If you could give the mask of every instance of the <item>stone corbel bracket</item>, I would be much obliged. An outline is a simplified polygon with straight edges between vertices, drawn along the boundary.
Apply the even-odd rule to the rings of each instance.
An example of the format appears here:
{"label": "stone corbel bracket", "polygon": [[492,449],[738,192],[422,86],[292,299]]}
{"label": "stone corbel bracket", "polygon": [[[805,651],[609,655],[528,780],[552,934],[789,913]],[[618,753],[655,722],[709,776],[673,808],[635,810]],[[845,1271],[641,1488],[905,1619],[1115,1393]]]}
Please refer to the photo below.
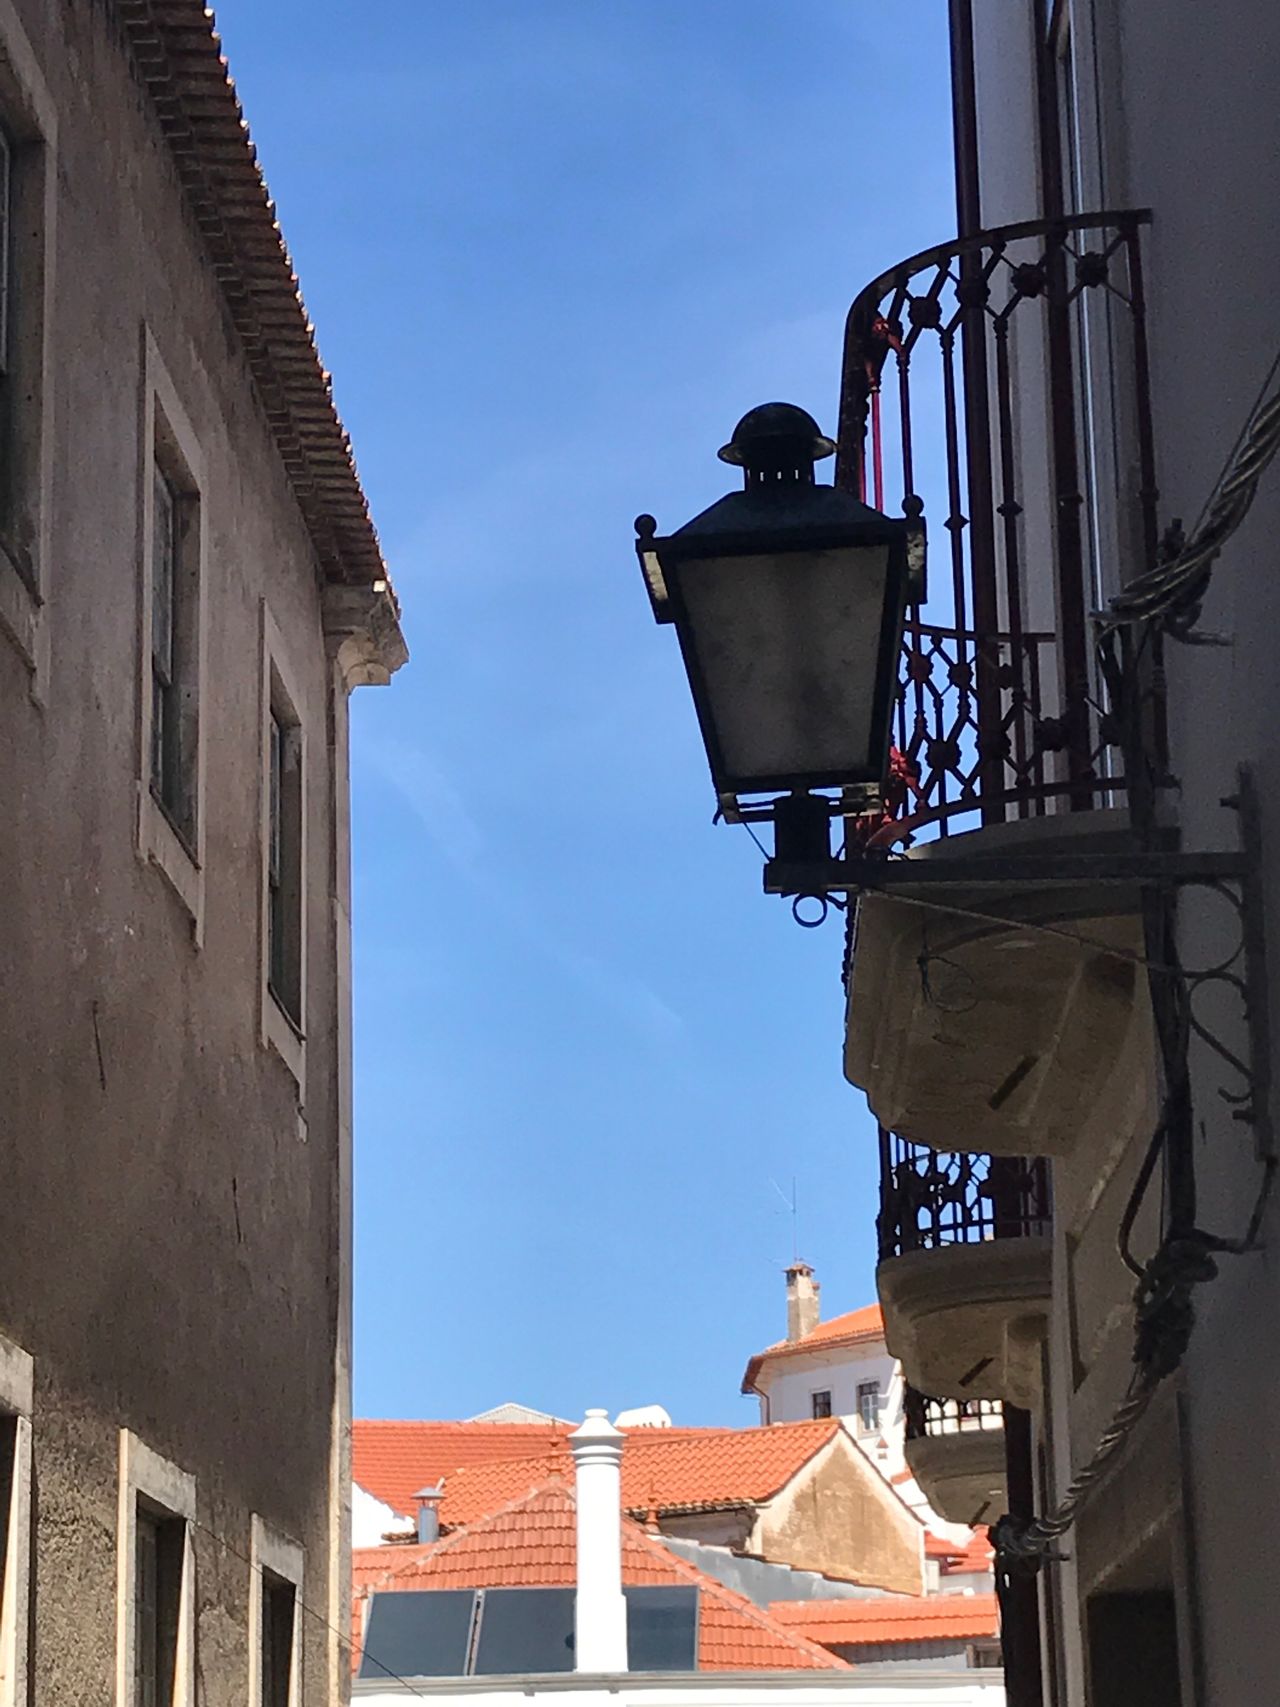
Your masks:
{"label": "stone corbel bracket", "polygon": [[328,585],[323,592],[323,627],[328,654],[340,669],[347,692],[364,685],[386,686],[395,672],[407,661],[408,651],[400,626],[398,605],[389,582],[384,580],[365,586]]}

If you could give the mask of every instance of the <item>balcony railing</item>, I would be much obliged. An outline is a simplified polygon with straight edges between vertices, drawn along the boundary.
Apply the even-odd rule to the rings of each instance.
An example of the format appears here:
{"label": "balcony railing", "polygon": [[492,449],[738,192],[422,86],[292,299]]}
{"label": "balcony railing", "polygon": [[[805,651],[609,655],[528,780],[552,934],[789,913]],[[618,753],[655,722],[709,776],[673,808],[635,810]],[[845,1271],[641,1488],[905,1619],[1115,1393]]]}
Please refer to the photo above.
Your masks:
{"label": "balcony railing", "polygon": [[918,1250],[1047,1233],[1050,1225],[1048,1174],[1044,1160],[934,1151],[881,1129],[880,1136],[880,1209],[877,1225],[880,1261]]}
{"label": "balcony railing", "polygon": [[[846,327],[836,483],[884,509],[925,515],[934,562],[945,561],[928,600],[909,611],[894,740],[904,760],[898,825],[863,820],[864,839],[893,840],[928,822],[939,836],[959,827],[1111,802],[1119,788],[1111,731],[1097,704],[1088,623],[1115,554],[1149,565],[1156,553],[1155,489],[1140,234],[1147,214],[1122,211],[1002,227],[926,251],[882,274],[852,304]],[[1114,467],[1106,489],[1093,477],[1104,438]]]}
{"label": "balcony railing", "polygon": [[989,1399],[941,1399],[927,1396],[908,1386],[904,1391],[905,1436],[908,1441],[989,1431],[1002,1430],[1004,1426],[1002,1401]]}

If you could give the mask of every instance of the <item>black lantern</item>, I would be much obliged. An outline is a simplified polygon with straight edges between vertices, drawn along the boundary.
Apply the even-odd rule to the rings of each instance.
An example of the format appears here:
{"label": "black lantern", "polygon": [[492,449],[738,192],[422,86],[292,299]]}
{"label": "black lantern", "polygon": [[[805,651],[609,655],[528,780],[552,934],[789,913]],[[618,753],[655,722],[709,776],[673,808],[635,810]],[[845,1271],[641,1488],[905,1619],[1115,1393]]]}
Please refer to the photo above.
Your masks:
{"label": "black lantern", "polygon": [[836,449],[802,408],[771,402],[745,414],[719,457],[744,469],[744,490],[727,495],[670,536],[658,536],[652,516],[636,518],[637,550],[657,621],[675,623],[721,810],[737,817],[742,795],[880,786],[884,779],[907,595],[908,523],[888,518],[843,491],[814,483],[814,463]]}

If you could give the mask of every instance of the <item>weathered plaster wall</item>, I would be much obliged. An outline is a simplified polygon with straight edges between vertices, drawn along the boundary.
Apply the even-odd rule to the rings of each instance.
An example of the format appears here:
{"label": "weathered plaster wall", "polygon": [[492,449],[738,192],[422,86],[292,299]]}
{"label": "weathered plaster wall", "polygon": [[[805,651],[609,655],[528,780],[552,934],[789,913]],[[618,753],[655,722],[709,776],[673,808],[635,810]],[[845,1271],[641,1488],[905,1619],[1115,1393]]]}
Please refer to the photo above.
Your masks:
{"label": "weathered plaster wall", "polygon": [[[1193,522],[1212,489],[1277,347],[1271,293],[1280,243],[1273,206],[1280,119],[1273,86],[1280,57],[1280,15],[1259,0],[1238,0],[1211,13],[1190,3],[1133,0],[1111,7],[1073,0],[1060,9],[1072,32],[1072,64],[1061,85],[1073,108],[1083,208],[1151,207],[1154,220],[1144,243],[1160,519]],[[1267,1540],[1279,1515],[1280,1466],[1270,1419],[1280,1406],[1280,1366],[1270,1348],[1280,1308],[1280,1267],[1271,1258],[1280,1200],[1271,1201],[1259,1255],[1222,1261],[1218,1278],[1195,1293],[1197,1325],[1181,1375],[1165,1390],[1083,1518],[1061,1570],[1066,1701],[1085,1701],[1078,1595],[1095,1586],[1172,1586],[1182,1629],[1184,1701],[1208,1707],[1260,1707],[1274,1698],[1280,1642],[1270,1610]],[[1169,649],[1171,763],[1184,848],[1232,846],[1236,823],[1219,802],[1235,789],[1237,763],[1252,765],[1262,803],[1263,881],[1270,941],[1280,932],[1280,736],[1274,712],[1280,601],[1273,542],[1280,527],[1280,481],[1265,474],[1252,513],[1217,565],[1201,625],[1226,645]],[[1131,1373],[1133,1280],[1116,1256],[1115,1231],[1154,1118],[1147,1072],[1131,1061],[1132,1107],[1110,1132],[1085,1132],[1076,1155],[1054,1163],[1056,1226],[1051,1400],[1045,1417],[1059,1490],[1090,1454]],[[1024,18],[1009,28],[977,9],[985,220],[1037,213],[1024,173],[1035,156]],[[1200,1225],[1236,1237],[1247,1222],[1259,1181],[1251,1136],[1216,1095],[1225,1075],[1206,1050],[1193,1044]],[[1099,388],[1090,473],[1100,514],[1117,518],[1097,573],[1104,592],[1145,567],[1124,524],[1136,496],[1133,450],[1110,418],[1104,385]],[[1179,908],[1182,958],[1191,967],[1220,963],[1239,940],[1225,908],[1192,890]],[[1208,992],[1197,1008],[1238,1050],[1244,1044],[1237,1011]],[[1022,398],[1022,449],[1028,462],[1044,448],[1044,412],[1034,396]],[[1093,356],[1107,374],[1107,328],[1093,326]],[[1136,1234],[1140,1255],[1151,1249],[1154,1205]],[[1271,1050],[1276,1051],[1277,1004],[1271,999]]]}
{"label": "weathered plaster wall", "polygon": [[[32,1665],[35,1699],[102,1706],[115,1699],[117,1450],[123,1426],[196,1477],[199,1697],[212,1707],[246,1700],[250,1512],[305,1546],[310,1598],[326,1604],[335,1335],[339,1314],[334,887],[334,800],[328,767],[330,695],[313,553],[164,144],[105,5],[84,0],[21,0],[17,7],[56,107],[59,131],[52,393],[54,449],[46,613],[50,658],[43,704],[33,701],[23,660],[0,632],[0,877],[5,898],[0,964],[4,1189],[0,1194],[0,1330],[35,1356],[36,1549]],[[202,947],[164,876],[135,853],[139,670],[140,402],[145,326],[196,432],[206,475],[205,918]],[[308,732],[308,1056],[302,1100],[284,1063],[260,1041],[261,604],[265,597],[288,648]],[[305,1699],[327,1698],[325,1637],[304,1619]]]}
{"label": "weathered plaster wall", "polygon": [[923,1528],[849,1439],[838,1435],[769,1505],[761,1507],[748,1551],[799,1567],[903,1592],[920,1593],[924,1590]]}

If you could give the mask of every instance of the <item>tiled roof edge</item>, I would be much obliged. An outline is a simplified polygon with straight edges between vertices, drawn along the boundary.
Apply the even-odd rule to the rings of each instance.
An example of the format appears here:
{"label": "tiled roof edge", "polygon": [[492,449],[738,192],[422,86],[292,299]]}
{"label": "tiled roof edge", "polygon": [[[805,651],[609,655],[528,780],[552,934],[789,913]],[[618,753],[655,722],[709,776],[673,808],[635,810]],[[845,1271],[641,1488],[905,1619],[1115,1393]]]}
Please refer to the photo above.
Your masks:
{"label": "tiled roof edge", "polygon": [[323,369],[292,265],[211,15],[200,0],[113,0],[139,76],[148,93],[250,367],[265,414],[327,581],[356,585],[386,584],[387,572],[346,433],[335,409],[329,373]]}

